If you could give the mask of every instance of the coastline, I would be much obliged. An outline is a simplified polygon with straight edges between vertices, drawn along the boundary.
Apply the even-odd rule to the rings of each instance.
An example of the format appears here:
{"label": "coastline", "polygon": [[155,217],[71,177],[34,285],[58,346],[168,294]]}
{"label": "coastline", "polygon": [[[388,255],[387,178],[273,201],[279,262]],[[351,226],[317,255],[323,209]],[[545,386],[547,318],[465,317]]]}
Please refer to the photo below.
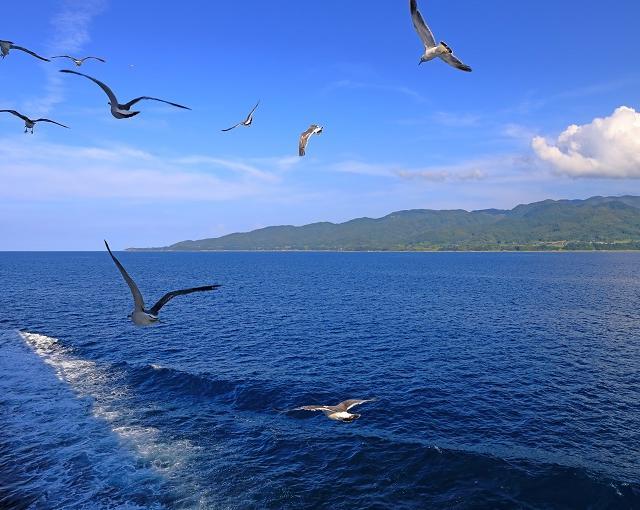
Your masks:
{"label": "coastline", "polygon": [[420,253],[427,254],[450,253],[553,253],[640,253],[640,249],[627,249],[613,250],[609,249],[595,250],[487,250],[292,250],[202,250],[175,250],[126,248],[128,249],[121,250],[132,253]]}

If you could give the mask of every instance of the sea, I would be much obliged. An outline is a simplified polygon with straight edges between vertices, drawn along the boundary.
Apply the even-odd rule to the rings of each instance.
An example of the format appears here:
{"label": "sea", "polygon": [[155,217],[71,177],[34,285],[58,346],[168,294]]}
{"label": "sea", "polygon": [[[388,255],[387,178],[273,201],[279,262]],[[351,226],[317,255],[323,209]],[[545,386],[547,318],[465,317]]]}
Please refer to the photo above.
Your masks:
{"label": "sea", "polygon": [[[131,293],[106,252],[0,253],[0,509],[640,509],[640,253],[117,253],[151,305],[168,290],[215,283],[223,286],[214,292],[177,297],[163,308],[158,325],[137,328],[127,317],[132,307]],[[331,421],[321,413],[292,410],[302,405],[333,404],[351,398],[376,399],[353,410],[362,416],[351,424]]]}

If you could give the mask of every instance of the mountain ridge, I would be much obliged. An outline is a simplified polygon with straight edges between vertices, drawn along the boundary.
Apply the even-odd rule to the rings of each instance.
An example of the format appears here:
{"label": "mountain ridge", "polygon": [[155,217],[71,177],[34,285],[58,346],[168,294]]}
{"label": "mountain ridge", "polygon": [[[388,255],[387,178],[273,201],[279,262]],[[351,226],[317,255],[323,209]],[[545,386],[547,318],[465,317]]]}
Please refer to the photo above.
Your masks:
{"label": "mountain ridge", "polygon": [[582,200],[545,200],[528,204],[520,204],[511,209],[487,209],[468,211],[461,209],[436,210],[428,209],[411,209],[392,212],[380,218],[360,217],[340,223],[318,222],[300,226],[288,225],[270,226],[248,232],[228,234],[217,238],[183,241],[161,248],[129,248],[128,251],[444,251],[482,251],[640,249],[640,196],[625,195],[618,197],[597,196]]}

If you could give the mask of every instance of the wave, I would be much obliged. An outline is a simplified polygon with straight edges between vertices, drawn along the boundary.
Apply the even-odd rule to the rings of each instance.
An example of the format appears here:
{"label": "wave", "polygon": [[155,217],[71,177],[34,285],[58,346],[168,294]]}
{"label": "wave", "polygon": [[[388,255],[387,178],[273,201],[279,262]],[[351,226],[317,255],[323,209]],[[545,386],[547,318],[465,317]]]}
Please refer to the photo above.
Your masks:
{"label": "wave", "polygon": [[89,500],[96,507],[122,506],[132,508],[161,508],[167,492],[166,487],[175,472],[183,467],[195,450],[188,441],[174,441],[164,438],[160,430],[137,423],[134,410],[127,407],[128,389],[114,383],[113,372],[95,362],[78,357],[57,339],[42,334],[22,331],[0,333],[0,390],[2,394],[0,406],[8,410],[0,419],[5,439],[1,445],[0,468],[1,483],[0,505],[20,506],[19,502],[65,508],[83,508]]}
{"label": "wave", "polygon": [[147,390],[151,393],[157,393],[165,396],[171,395],[177,398],[188,398],[197,399],[206,398],[216,400],[221,404],[232,405],[236,410],[261,412],[274,410],[274,403],[286,401],[291,398],[291,390],[288,386],[265,380],[249,380],[241,379],[235,380],[221,379],[207,373],[196,374],[178,369],[154,364],[141,366],[120,361],[116,366],[127,373],[127,384]]}
{"label": "wave", "polygon": [[[383,413],[371,413],[358,427],[337,425],[311,413],[276,414],[274,405],[291,408],[292,400],[322,395],[317,389],[254,379],[224,379],[209,373],[198,374],[159,365],[138,365],[126,362],[108,363],[88,360],[55,338],[32,331],[0,335],[0,408],[11,411],[0,416],[0,426],[6,433],[0,439],[0,507],[25,508],[32,506],[75,508],[93,507],[150,508],[175,507],[188,500],[192,506],[209,507],[222,500],[233,506],[255,506],[257,501],[266,502],[264,506],[322,506],[337,492],[349,495],[345,502],[357,507],[382,501],[395,502],[397,508],[412,506],[402,502],[421,500],[428,507],[506,507],[546,507],[551,501],[558,508],[633,508],[640,500],[640,487],[616,481],[581,468],[553,464],[470,451],[396,433]],[[188,423],[180,420],[185,416],[194,416]],[[178,423],[178,429],[169,428],[167,423]],[[370,500],[375,480],[375,500]]]}

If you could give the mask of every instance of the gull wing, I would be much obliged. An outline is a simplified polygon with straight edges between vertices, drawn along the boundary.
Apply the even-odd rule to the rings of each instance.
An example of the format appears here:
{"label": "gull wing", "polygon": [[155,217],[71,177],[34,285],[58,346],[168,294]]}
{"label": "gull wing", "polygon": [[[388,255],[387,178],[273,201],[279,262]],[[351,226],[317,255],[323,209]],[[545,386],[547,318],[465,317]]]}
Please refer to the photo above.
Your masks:
{"label": "gull wing", "polygon": [[51,57],[52,59],[59,58],[66,58],[71,60],[75,60],[74,57],[67,55],[62,55],[58,56],[55,56]]}
{"label": "gull wing", "polygon": [[258,108],[260,101],[257,102],[257,103],[251,111],[247,116],[245,120],[240,122],[233,126],[229,128],[220,130],[223,132],[227,132],[232,130],[240,126],[240,125],[244,125],[250,123],[252,119],[252,117],[257,108]]}
{"label": "gull wing", "polygon": [[417,0],[410,0],[410,8],[412,19],[415,29],[426,48],[433,48],[437,46],[433,34],[421,14],[417,7]]}
{"label": "gull wing", "polygon": [[258,101],[254,107],[248,115],[245,121],[246,122],[248,122],[251,118],[258,107],[260,103],[260,101]]}
{"label": "gull wing", "polygon": [[334,407],[342,411],[347,411],[351,409],[356,406],[361,405],[361,404],[374,401],[374,399],[350,399],[342,402]]}
{"label": "gull wing", "polygon": [[41,122],[45,122],[52,123],[65,128],[70,128],[67,126],[52,120],[44,118],[40,118],[33,121],[34,123]]}
{"label": "gull wing", "polygon": [[65,70],[60,70],[61,73],[66,73],[79,75],[84,77],[92,81],[101,87],[108,97],[112,105],[114,106],[118,105],[118,100],[114,93],[107,85],[100,81],[90,76],[76,71],[63,69]]}
{"label": "gull wing", "polygon": [[223,132],[227,132],[230,131],[234,129],[244,123],[242,122],[239,123],[229,128],[220,130]]}
{"label": "gull wing", "polygon": [[30,121],[30,119],[24,115],[14,110],[0,110],[0,113],[3,112],[9,113],[22,119],[23,121],[28,122]]}
{"label": "gull wing", "polygon": [[462,62],[452,53],[448,53],[440,56],[441,59],[448,64],[456,68],[466,72],[471,72],[472,68]]}
{"label": "gull wing", "polygon": [[174,291],[168,293],[163,296],[149,311],[150,314],[157,316],[161,308],[172,299],[177,296],[181,295],[185,295],[197,292],[212,291],[220,287],[220,285],[208,285],[210,286],[205,286]]}
{"label": "gull wing", "polygon": [[191,108],[175,103],[160,99],[152,97],[146,96],[143,96],[136,98],[125,104],[122,106],[126,109],[130,108],[138,102],[142,100],[151,100],[160,102],[164,103],[183,109],[191,110]]}
{"label": "gull wing", "polygon": [[302,410],[309,411],[314,411],[331,412],[335,410],[330,406],[325,406],[319,405],[315,406],[311,405],[313,406],[303,406],[296,408],[292,409],[292,411]]}
{"label": "gull wing", "polygon": [[41,60],[48,62],[50,62],[50,60],[39,55],[34,52],[23,47],[12,44],[11,45],[11,49],[14,49],[22,51],[27,53]]}
{"label": "gull wing", "polygon": [[79,59],[83,62],[90,59],[94,59],[99,61],[103,63],[106,63],[106,60],[98,57],[92,56],[88,56],[81,59]]}
{"label": "gull wing", "polygon": [[142,296],[136,284],[116,257],[112,253],[108,244],[105,239],[105,244],[108,251],[110,255],[123,277],[125,281],[128,285],[131,291],[134,301],[134,306],[136,311],[144,311],[144,301]]}
{"label": "gull wing", "polygon": [[306,148],[310,137],[318,127],[318,126],[312,124],[309,128],[300,135],[299,144],[299,157],[305,156],[306,152]]}

